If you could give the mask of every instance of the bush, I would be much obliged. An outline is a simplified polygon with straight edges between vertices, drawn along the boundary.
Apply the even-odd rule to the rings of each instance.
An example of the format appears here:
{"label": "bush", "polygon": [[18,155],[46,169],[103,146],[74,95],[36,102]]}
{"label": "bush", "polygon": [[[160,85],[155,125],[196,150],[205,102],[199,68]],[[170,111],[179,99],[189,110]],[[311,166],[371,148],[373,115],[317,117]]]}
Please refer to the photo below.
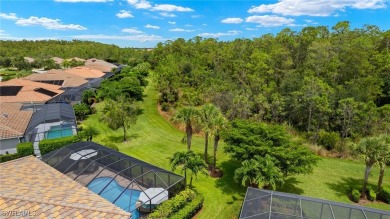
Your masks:
{"label": "bush", "polygon": [[168,112],[170,108],[169,104],[165,102],[164,101],[161,105],[161,110],[165,112]]}
{"label": "bush", "polygon": [[367,197],[369,201],[375,201],[377,198],[377,196],[375,192],[372,188],[368,188],[367,191]]}
{"label": "bush", "polygon": [[83,103],[79,104],[75,104],[73,107],[77,120],[83,120],[86,116],[91,114],[91,112],[90,108],[87,104]]}
{"label": "bush", "polygon": [[203,206],[204,199],[203,195],[199,194],[197,194],[197,196],[187,205],[169,218],[174,219],[190,219],[198,213],[199,211]]}
{"label": "bush", "polygon": [[34,153],[33,143],[31,142],[22,142],[24,143],[19,143],[16,148],[17,149],[17,153],[22,157],[30,155],[33,155]]}
{"label": "bush", "polygon": [[167,218],[184,207],[195,198],[196,194],[194,191],[188,189],[181,192],[177,195],[169,200],[166,201],[159,205],[155,211],[153,213],[149,214],[148,218],[151,219]]}
{"label": "bush", "polygon": [[119,149],[115,144],[111,143],[106,143],[108,144],[103,145],[114,150],[119,151]]}
{"label": "bush", "polygon": [[384,187],[379,194],[378,193],[377,199],[382,201],[388,204],[390,204],[390,188],[388,187]]}
{"label": "bush", "polygon": [[333,150],[338,142],[340,141],[340,137],[338,133],[336,132],[328,132],[321,130],[319,133],[318,143],[323,146],[328,150]]}
{"label": "bush", "polygon": [[10,154],[0,155],[0,163],[5,162],[12,160],[17,159],[21,157],[18,153],[14,153],[16,154]]}
{"label": "bush", "polygon": [[71,136],[67,137],[52,139],[46,139],[41,141],[39,145],[39,148],[42,155],[43,155],[55,150],[67,145],[70,144],[80,141],[80,140],[78,137],[74,136]]}
{"label": "bush", "polygon": [[351,197],[352,201],[356,202],[357,203],[359,202],[361,194],[359,190],[360,189],[353,188],[355,189],[352,189],[351,193]]}

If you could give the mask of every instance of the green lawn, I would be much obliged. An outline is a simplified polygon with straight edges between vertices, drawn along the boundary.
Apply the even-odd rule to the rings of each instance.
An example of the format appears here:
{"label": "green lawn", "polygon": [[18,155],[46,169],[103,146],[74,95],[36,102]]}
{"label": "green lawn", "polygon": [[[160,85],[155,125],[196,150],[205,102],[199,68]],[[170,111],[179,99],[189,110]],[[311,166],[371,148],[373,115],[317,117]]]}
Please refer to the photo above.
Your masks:
{"label": "green lawn", "polygon": [[[122,130],[113,131],[103,124],[99,122],[99,113],[92,115],[82,123],[83,125],[97,127],[101,134],[94,138],[94,141],[104,144],[109,142],[117,145],[122,152],[150,163],[164,168],[170,170],[169,159],[176,151],[186,151],[186,146],[180,142],[184,134],[176,129],[159,114],[156,107],[157,101],[157,91],[150,86],[145,91],[145,99],[142,105],[145,113],[139,117],[136,125],[131,128],[128,133],[129,138],[128,142],[122,142]],[[349,184],[360,183],[364,172],[364,166],[360,163],[333,159],[322,159],[315,169],[313,174],[307,175],[301,175],[288,178],[282,190],[299,194],[343,202],[352,203],[345,194]],[[221,218],[225,219],[238,217],[243,198],[247,189],[233,182],[233,171],[239,164],[231,160],[222,150],[223,144],[222,142],[218,155],[218,165],[224,172],[223,178],[219,179],[203,176],[199,176],[194,183],[194,188],[205,196],[204,206],[201,212],[197,218]],[[194,137],[192,149],[196,152],[201,154],[203,150],[203,139],[199,137]],[[390,210],[390,206],[382,203],[369,204],[369,206],[383,209]],[[384,181],[385,186],[390,186],[390,169],[388,169]],[[379,172],[375,169],[374,173],[370,179],[370,183],[375,184]],[[102,104],[97,104],[98,112]],[[210,157],[213,151],[209,151]]]}

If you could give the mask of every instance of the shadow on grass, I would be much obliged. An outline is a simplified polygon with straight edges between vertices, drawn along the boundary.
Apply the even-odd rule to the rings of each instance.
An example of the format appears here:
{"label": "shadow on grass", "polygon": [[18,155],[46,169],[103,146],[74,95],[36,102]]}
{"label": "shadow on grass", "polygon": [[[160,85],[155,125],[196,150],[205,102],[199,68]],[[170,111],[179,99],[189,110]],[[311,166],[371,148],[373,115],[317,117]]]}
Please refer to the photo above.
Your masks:
{"label": "shadow on grass", "polygon": [[[213,156],[208,154],[207,159],[207,164],[213,164]],[[200,152],[196,153],[196,154],[202,158],[204,161],[204,152]]]}
{"label": "shadow on grass", "polygon": [[240,167],[240,162],[238,162],[233,160],[229,160],[223,162],[219,165],[216,166],[221,169],[223,172],[223,177],[215,181],[216,185],[217,188],[221,190],[224,194],[232,195],[233,201],[238,199],[237,198],[238,194],[239,195],[243,197],[245,194],[246,188],[239,184],[234,181],[234,171],[238,168]]}
{"label": "shadow on grass", "polygon": [[[125,142],[123,140],[123,135],[110,135],[112,136],[108,136],[102,140],[105,143],[121,143]],[[131,134],[126,136],[127,140],[127,142],[132,141],[130,140],[136,139],[141,136],[138,134]]]}
{"label": "shadow on grass", "polygon": [[349,177],[341,177],[339,181],[335,183],[326,183],[327,186],[334,191],[339,196],[348,196],[348,193],[350,193],[352,187],[353,188],[361,188],[363,183],[361,179],[357,179]]}
{"label": "shadow on grass", "polygon": [[304,193],[304,190],[295,186],[298,184],[303,182],[298,181],[295,177],[289,177],[289,178],[285,180],[283,185],[280,187],[278,187],[278,191],[290,193],[296,194],[300,195]]}

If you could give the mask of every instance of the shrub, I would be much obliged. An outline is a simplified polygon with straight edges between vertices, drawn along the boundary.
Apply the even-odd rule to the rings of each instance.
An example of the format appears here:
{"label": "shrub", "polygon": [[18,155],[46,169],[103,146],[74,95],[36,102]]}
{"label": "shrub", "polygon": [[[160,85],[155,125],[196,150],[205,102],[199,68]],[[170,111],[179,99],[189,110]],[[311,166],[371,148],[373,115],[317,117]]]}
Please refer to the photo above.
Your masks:
{"label": "shrub", "polygon": [[360,189],[355,188],[353,189],[352,189],[351,193],[351,197],[352,201],[356,202],[357,203],[359,202],[361,194],[359,190]]}
{"label": "shrub", "polygon": [[42,155],[43,155],[55,150],[67,145],[70,144],[80,141],[81,140],[77,137],[73,136],[69,136],[69,137],[58,138],[54,139],[46,139],[41,141],[39,145],[40,151]]}
{"label": "shrub", "polygon": [[338,142],[340,141],[340,137],[338,133],[336,132],[328,132],[321,130],[319,133],[318,143],[323,146],[328,150],[333,150]]}
{"label": "shrub", "polygon": [[377,199],[382,201],[388,204],[390,204],[390,188],[388,187],[384,187],[380,192],[377,197]]}
{"label": "shrub", "polygon": [[375,201],[377,198],[377,196],[375,192],[372,188],[368,188],[367,191],[367,197],[369,201]]}
{"label": "shrub", "polygon": [[196,194],[194,191],[188,189],[181,192],[177,195],[169,200],[166,201],[159,205],[155,211],[153,213],[149,214],[148,218],[151,219],[167,218],[169,217],[176,212],[177,212],[185,206],[191,201],[195,198]]}
{"label": "shrub", "polygon": [[111,143],[106,143],[108,144],[103,145],[114,150],[119,151],[119,149],[115,144]]}
{"label": "shrub", "polygon": [[161,105],[161,110],[165,112],[168,112],[170,108],[169,104],[165,102],[164,101]]}
{"label": "shrub", "polygon": [[24,143],[19,143],[16,148],[17,149],[17,153],[22,157],[30,155],[33,155],[34,153],[33,143],[31,142],[22,142]]}
{"label": "shrub", "polygon": [[197,194],[197,196],[187,205],[169,218],[174,219],[190,219],[197,214],[199,210],[203,207],[204,198],[203,195],[199,194]]}
{"label": "shrub", "polygon": [[21,157],[18,153],[14,153],[16,154],[10,154],[0,155],[0,163],[5,162],[12,160],[17,159]]}

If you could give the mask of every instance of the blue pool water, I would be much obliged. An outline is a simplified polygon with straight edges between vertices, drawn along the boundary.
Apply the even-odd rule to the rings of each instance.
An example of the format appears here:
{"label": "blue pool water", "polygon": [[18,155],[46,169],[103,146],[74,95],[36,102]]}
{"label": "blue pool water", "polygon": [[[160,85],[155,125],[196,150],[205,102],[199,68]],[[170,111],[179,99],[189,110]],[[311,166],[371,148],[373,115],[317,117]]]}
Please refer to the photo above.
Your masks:
{"label": "blue pool water", "polygon": [[73,131],[71,127],[64,127],[66,128],[59,126],[52,126],[48,132],[46,134],[46,139],[51,139],[63,137],[71,136],[73,135]]}
{"label": "blue pool water", "polygon": [[[89,183],[88,188],[97,194],[104,190],[100,195],[102,197],[111,202],[114,202],[117,197],[123,192],[124,188],[120,185],[114,180],[110,177],[101,177],[95,179]],[[139,217],[139,213],[136,209],[136,203],[139,197],[141,192],[137,190],[127,189],[114,204],[124,210],[132,213],[132,219],[136,219]],[[108,182],[110,184],[107,186]]]}

